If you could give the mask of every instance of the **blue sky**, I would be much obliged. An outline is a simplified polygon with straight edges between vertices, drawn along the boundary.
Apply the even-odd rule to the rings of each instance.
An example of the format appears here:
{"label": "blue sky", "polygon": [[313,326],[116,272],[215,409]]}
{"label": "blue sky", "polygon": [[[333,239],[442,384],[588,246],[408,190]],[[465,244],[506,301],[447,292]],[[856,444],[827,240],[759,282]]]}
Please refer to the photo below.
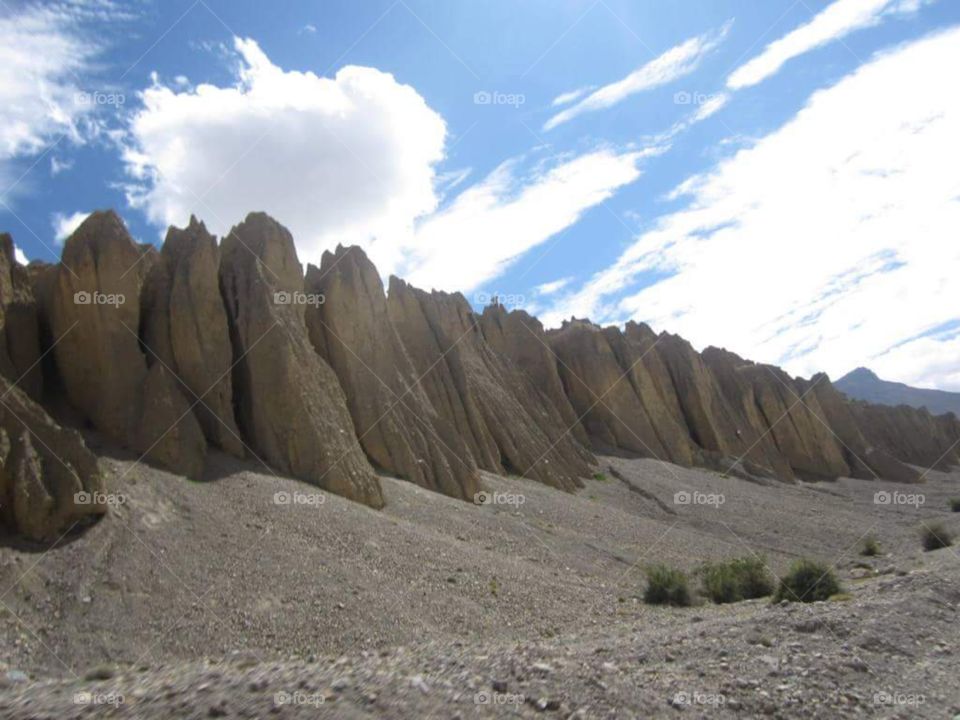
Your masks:
{"label": "blue sky", "polygon": [[948,0],[723,1],[674,3],[607,0],[288,2],[193,0],[76,0],[40,3],[1,1],[0,13],[0,223],[29,259],[55,260],[66,233],[93,208],[115,207],[141,241],[158,242],[168,224],[183,225],[193,212],[221,236],[249,210],[266,210],[292,229],[304,262],[341,242],[363,245],[384,274],[396,273],[423,287],[460,291],[478,307],[495,294],[555,325],[573,315],[612,325],[633,318],[689,338],[699,349],[713,343],[805,376],[823,369],[835,377],[861,364],[904,383],[960,390],[960,179],[960,84],[949,76],[960,64],[960,5]]}

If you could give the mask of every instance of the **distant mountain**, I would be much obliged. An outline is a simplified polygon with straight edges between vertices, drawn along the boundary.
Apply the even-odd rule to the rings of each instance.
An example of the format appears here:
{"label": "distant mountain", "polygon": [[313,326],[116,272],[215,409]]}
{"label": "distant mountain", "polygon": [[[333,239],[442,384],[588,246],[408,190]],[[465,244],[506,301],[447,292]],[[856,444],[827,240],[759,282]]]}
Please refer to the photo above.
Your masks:
{"label": "distant mountain", "polygon": [[834,383],[835,387],[852,398],[885,405],[908,405],[916,408],[925,407],[932,413],[936,415],[952,412],[960,418],[960,393],[929,389],[917,388],[901,383],[882,380],[871,370],[861,367],[849,373]]}

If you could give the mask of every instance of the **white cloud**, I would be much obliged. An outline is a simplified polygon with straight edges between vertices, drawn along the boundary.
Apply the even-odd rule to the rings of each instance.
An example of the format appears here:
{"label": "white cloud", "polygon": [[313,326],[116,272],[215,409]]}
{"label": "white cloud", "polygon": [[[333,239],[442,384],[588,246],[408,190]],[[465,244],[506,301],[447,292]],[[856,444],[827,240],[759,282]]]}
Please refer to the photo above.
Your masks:
{"label": "white cloud", "polygon": [[[665,85],[689,74],[695,70],[704,56],[714,49],[726,36],[730,27],[729,21],[720,31],[692,38],[674,47],[617,82],[601,87],[576,104],[552,116],[544,125],[544,130],[550,130],[582,114],[606,109],[635,94]],[[554,103],[565,97],[561,95]]]}
{"label": "white cloud", "polygon": [[515,160],[504,163],[482,181],[464,190],[448,207],[424,220],[405,248],[406,262],[400,274],[415,285],[426,288],[468,291],[497,276],[522,254],[578,221],[585,211],[606,200],[620,187],[636,180],[640,176],[639,161],[660,150],[618,152],[602,149],[563,161],[547,169],[540,169],[531,176],[518,178]]}
{"label": "white cloud", "polygon": [[15,261],[21,265],[25,265],[29,264],[29,261],[22,249],[14,244],[14,253]]}
{"label": "white cloud", "polygon": [[414,219],[437,208],[434,165],[442,159],[446,130],[444,121],[412,87],[398,83],[392,75],[371,68],[346,66],[333,79],[276,67],[252,40],[234,39],[240,62],[236,84],[223,88],[205,84],[183,91],[157,84],[142,92],[144,107],[133,117],[130,127],[131,144],[124,153],[128,171],[136,181],[127,194],[131,203],[144,209],[150,222],[163,225],[186,223],[191,212],[204,219],[213,232],[221,235],[252,210],[265,210],[289,227],[294,235],[303,260],[317,261],[323,249],[339,242],[368,242],[371,237],[388,237],[411,232]]}
{"label": "white cloud", "polygon": [[466,187],[440,211],[441,196],[465,182],[468,170],[438,176],[434,166],[444,157],[445,123],[412,88],[375,69],[350,66],[340,70],[334,79],[284,70],[274,65],[253,41],[237,39],[234,43],[242,61],[236,85],[222,88],[204,84],[183,92],[156,83],[143,93],[144,109],[132,118],[125,162],[134,182],[127,196],[156,225],[184,224],[192,213],[204,218],[212,232],[222,235],[252,209],[265,210],[292,230],[301,260],[317,262],[323,250],[340,243],[361,243],[383,274],[398,273],[421,286],[467,291],[499,273],[511,260],[578,220],[582,213],[639,176],[638,160],[651,152],[599,150],[576,157],[542,161],[534,171],[520,172],[521,158],[503,164],[486,178]]}
{"label": "white cloud", "polygon": [[894,378],[899,381],[915,386],[960,392],[960,336],[943,338],[933,337],[923,337],[903,344],[871,361],[871,368],[882,378]]}
{"label": "white cloud", "polygon": [[57,244],[62,244],[90,214],[90,212],[79,211],[68,215],[61,213],[54,213],[51,217],[51,221],[54,232],[54,237]]}
{"label": "white cloud", "polygon": [[538,295],[543,296],[551,295],[556,293],[568,285],[573,280],[573,276],[569,276],[535,286],[534,290]]}
{"label": "white cloud", "polygon": [[51,176],[56,176],[63,172],[67,171],[73,168],[75,162],[71,160],[62,160],[54,156],[50,156],[50,170]]}
{"label": "white cloud", "polygon": [[301,33],[314,34],[318,31],[315,25],[308,23],[301,28]]}
{"label": "white cloud", "polygon": [[78,137],[76,119],[85,109],[79,99],[79,92],[73,74],[81,69],[90,54],[89,50],[72,32],[58,11],[38,6],[27,6],[19,11],[0,16],[0,161],[37,152],[59,133],[65,133]]}
{"label": "white cloud", "polygon": [[760,54],[735,70],[727,79],[727,86],[735,90],[755,85],[777,73],[784,64],[794,58],[822,46],[840,39],[855,31],[879,24],[886,15],[899,15],[912,13],[932,0],[836,0],[815,16],[812,20],[766,46]]}
{"label": "white cloud", "polygon": [[[917,81],[942,75],[943,68],[960,66],[960,28],[954,28],[876,57],[832,87],[814,94],[791,122],[681,186],[676,198],[689,197],[687,208],[662,217],[609,268],[590,279],[579,291],[559,301],[544,319],[553,326],[572,313],[611,323],[634,317],[688,337],[696,346],[723,345],[753,359],[784,364],[792,372],[806,375],[823,369],[836,378],[858,365],[872,366],[886,378],[905,381],[952,382],[960,363],[956,341],[933,337],[887,352],[890,348],[955,320],[960,303],[960,247],[955,238],[960,223],[960,146],[955,137],[960,121],[960,84]],[[653,274],[667,277],[637,292],[632,286]],[[913,354],[923,349],[924,361]]]}
{"label": "white cloud", "polygon": [[551,105],[554,107],[562,106],[570,103],[578,99],[588,92],[592,90],[594,86],[588,86],[560,94],[552,101]]}

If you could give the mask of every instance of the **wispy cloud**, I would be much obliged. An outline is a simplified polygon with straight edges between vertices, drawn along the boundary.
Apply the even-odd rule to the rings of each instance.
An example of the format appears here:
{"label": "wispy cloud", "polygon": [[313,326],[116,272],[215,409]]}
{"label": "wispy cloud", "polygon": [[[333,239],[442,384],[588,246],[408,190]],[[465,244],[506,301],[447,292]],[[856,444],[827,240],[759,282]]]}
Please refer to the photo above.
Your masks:
{"label": "wispy cloud", "polygon": [[732,23],[728,22],[719,31],[692,38],[672,48],[620,80],[601,87],[576,104],[552,116],[544,125],[544,130],[550,130],[583,114],[603,110],[619,103],[632,95],[670,83],[693,72],[699,65],[702,59],[718,45],[727,35]]}
{"label": "wispy cloud", "polygon": [[573,280],[573,276],[569,276],[535,286],[534,290],[538,295],[543,296],[553,295],[568,285]]}
{"label": "wispy cloud", "polygon": [[885,16],[911,14],[933,0],[837,0],[815,16],[812,20],[766,46],[760,54],[735,70],[727,79],[727,86],[734,90],[756,85],[778,72],[785,63],[792,59],[829,43],[840,40],[854,31],[879,24]]}
{"label": "wispy cloud", "polygon": [[554,107],[566,105],[578,99],[592,90],[594,86],[587,86],[575,90],[563,93],[554,98],[551,104]]}
{"label": "wispy cloud", "polygon": [[832,87],[817,92],[790,122],[680,186],[673,200],[687,201],[686,208],[660,217],[613,264],[587,281],[577,292],[560,297],[544,320],[550,326],[573,314],[608,323],[640,318],[685,336],[699,346],[722,344],[758,360],[785,364],[790,371],[806,375],[823,369],[835,376],[852,369],[852,364],[869,364],[886,377],[932,385],[951,356],[956,380],[956,337],[928,337],[912,342],[913,354],[895,346],[955,319],[960,302],[960,247],[953,238],[960,223],[960,181],[950,169],[960,166],[960,147],[955,138],[960,119],[960,86],[916,81],[960,64],[960,28],[954,28],[877,56]]}
{"label": "wispy cloud", "polygon": [[499,275],[524,253],[577,222],[586,211],[611,197],[617,189],[636,180],[641,174],[640,161],[659,150],[642,151],[601,149],[555,163],[539,163],[533,172],[524,174],[519,171],[519,159],[504,163],[483,180],[467,188],[445,209],[425,219],[403,251],[406,260],[400,273],[416,285],[427,288],[468,291]]}

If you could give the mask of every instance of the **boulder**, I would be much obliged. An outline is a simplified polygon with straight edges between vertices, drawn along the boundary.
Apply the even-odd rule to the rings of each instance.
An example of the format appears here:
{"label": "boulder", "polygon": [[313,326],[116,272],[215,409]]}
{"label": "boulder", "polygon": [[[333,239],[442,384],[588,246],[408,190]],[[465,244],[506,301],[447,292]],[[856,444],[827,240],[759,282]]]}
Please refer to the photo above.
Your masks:
{"label": "boulder", "polygon": [[96,461],[77,432],[60,426],[18,387],[0,375],[0,518],[8,530],[30,539],[39,541],[55,539],[82,520],[106,512],[103,479]]}
{"label": "boulder", "polygon": [[426,488],[459,498],[472,500],[479,489],[477,468],[461,437],[452,431],[433,408],[419,383],[411,361],[390,320],[384,288],[376,268],[359,247],[337,247],[336,253],[324,252],[320,268],[309,265],[305,281],[306,294],[318,301],[307,305],[305,317],[310,339],[319,353],[334,370],[344,390],[356,434],[369,459],[375,466]]}
{"label": "boulder", "polygon": [[530,381],[521,369],[506,356],[496,352],[485,339],[478,319],[462,295],[419,290],[391,276],[388,295],[389,313],[429,400],[443,421],[462,437],[477,465],[493,472],[516,474],[565,490],[582,486],[581,478],[589,474],[592,455],[577,442],[553,405]]}
{"label": "boulder", "polygon": [[219,250],[215,238],[192,216],[186,229],[170,228],[158,259],[147,275],[142,295],[141,324],[148,365],[162,363],[190,403],[204,435],[210,444],[238,457],[243,457],[244,449],[234,416],[231,366],[233,359],[226,314],[219,286]]}
{"label": "boulder", "polygon": [[384,502],[378,479],[359,445],[344,394],[334,371],[312,346],[305,323],[306,300],[303,273],[290,232],[264,213],[252,213],[223,240],[221,251],[220,282],[226,306],[234,357],[234,392],[238,399],[237,413],[240,426],[253,452],[282,471],[343,496],[379,508]]}

